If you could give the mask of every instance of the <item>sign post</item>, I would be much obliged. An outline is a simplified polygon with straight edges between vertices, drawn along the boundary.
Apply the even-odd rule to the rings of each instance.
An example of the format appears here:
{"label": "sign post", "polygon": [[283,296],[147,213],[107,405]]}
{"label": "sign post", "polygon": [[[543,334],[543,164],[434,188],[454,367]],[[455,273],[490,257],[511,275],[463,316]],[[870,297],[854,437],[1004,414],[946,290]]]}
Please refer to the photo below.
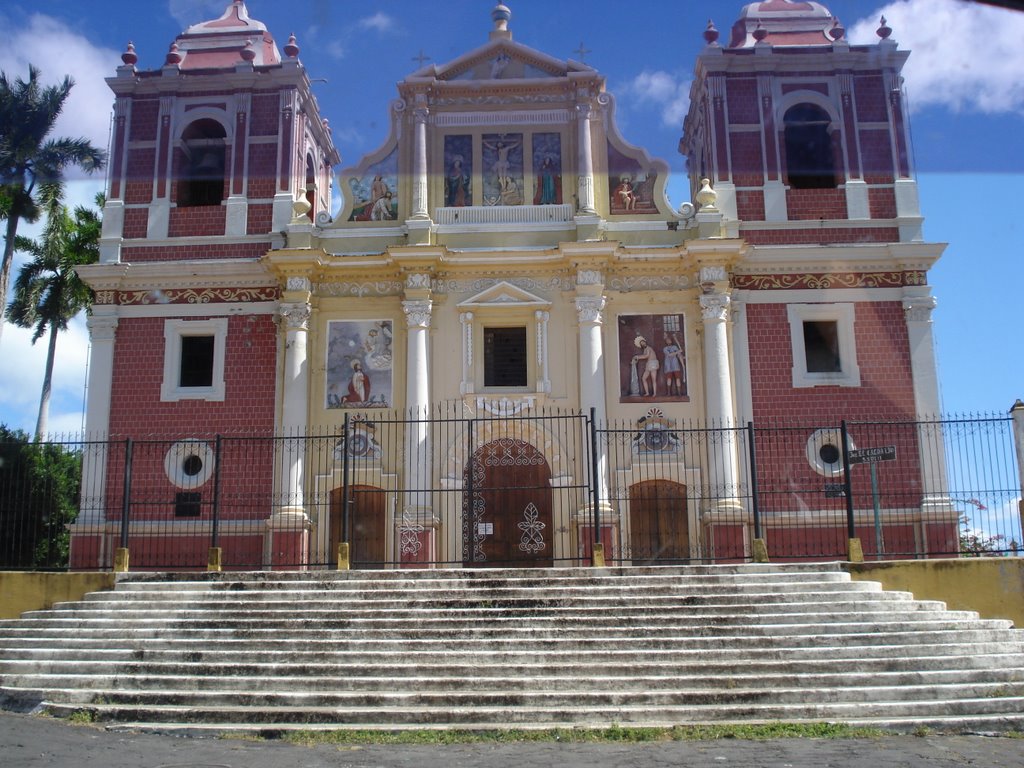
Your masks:
{"label": "sign post", "polygon": [[885,446],[881,447],[850,450],[849,455],[849,461],[850,465],[865,463],[869,464],[870,474],[876,544],[876,559],[881,559],[884,551],[884,539],[881,521],[880,498],[877,475],[877,463],[896,460],[896,446]]}

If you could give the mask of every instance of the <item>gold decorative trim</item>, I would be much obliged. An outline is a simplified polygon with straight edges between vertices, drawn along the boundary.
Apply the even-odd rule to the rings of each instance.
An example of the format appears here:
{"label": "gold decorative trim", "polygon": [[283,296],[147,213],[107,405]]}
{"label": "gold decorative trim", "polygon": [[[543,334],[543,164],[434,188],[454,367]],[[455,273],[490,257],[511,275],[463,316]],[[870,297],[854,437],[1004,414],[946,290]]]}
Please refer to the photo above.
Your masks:
{"label": "gold decorative trim", "polygon": [[925,271],[892,271],[893,272],[792,274],[772,275],[734,275],[732,282],[735,289],[764,290],[819,289],[842,288],[888,288],[926,285],[926,275]]}
{"label": "gold decorative trim", "polygon": [[278,287],[261,287],[259,288],[218,288],[196,289],[158,289],[118,292],[117,297],[119,305],[203,304],[275,301],[279,298]]}

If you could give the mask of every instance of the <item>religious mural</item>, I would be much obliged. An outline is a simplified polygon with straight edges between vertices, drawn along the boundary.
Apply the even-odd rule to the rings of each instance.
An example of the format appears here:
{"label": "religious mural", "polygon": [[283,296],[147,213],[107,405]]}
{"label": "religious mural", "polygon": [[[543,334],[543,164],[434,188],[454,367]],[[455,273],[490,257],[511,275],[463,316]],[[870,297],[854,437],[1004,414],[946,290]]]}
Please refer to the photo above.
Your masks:
{"label": "religious mural", "polygon": [[536,180],[536,187],[533,201],[533,205],[562,204],[562,189],[561,136],[557,133],[537,133],[532,135],[533,170]]}
{"label": "religious mural", "polygon": [[353,177],[349,180],[354,202],[349,221],[389,221],[398,219],[397,181],[398,150],[397,146],[389,155],[382,160],[370,166],[362,177]]}
{"label": "religious mural", "polygon": [[618,150],[610,141],[608,147],[608,186],[610,198],[610,213],[614,215],[622,215],[639,213],[648,214],[658,213],[654,195],[657,178],[656,172],[651,168],[642,166],[636,159],[627,156]]}
{"label": "religious mural", "polygon": [[392,404],[393,324],[391,320],[331,321],[328,326],[328,346],[326,362],[326,405],[327,409],[350,408],[390,408]]}
{"label": "religious mural", "polygon": [[524,199],[523,134],[486,134],[482,136],[483,186],[484,204],[489,205],[523,205]]}
{"label": "religious mural", "polygon": [[444,156],[445,178],[444,203],[445,207],[464,207],[473,205],[471,182],[472,176],[473,148],[472,135],[447,135],[444,141]]}
{"label": "religious mural", "polygon": [[623,315],[618,318],[618,337],[620,368],[620,403],[688,401],[684,322],[683,315]]}

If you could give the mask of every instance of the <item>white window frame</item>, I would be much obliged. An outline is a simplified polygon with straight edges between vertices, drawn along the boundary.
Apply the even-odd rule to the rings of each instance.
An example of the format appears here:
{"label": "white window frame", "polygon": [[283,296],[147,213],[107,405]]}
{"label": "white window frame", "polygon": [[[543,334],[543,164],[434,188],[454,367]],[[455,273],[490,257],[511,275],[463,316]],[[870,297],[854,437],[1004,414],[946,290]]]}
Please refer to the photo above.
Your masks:
{"label": "white window frame", "polygon": [[[793,363],[792,372],[792,384],[794,388],[807,388],[823,386],[861,387],[861,379],[857,356],[855,332],[855,305],[851,303],[834,303],[830,304],[787,304],[787,314],[790,326]],[[839,347],[839,354],[841,370],[836,372],[808,372],[807,367],[807,358],[804,337],[804,322],[831,321],[836,323]]]}
{"label": "white window frame", "polygon": [[[165,347],[163,380],[161,390],[161,402],[172,402],[191,399],[221,402],[225,400],[226,388],[224,376],[226,340],[228,328],[228,318],[214,318],[205,320],[166,319],[164,329]],[[183,387],[179,385],[182,348],[182,338],[193,336],[214,336],[214,351],[212,385],[208,387]]]}

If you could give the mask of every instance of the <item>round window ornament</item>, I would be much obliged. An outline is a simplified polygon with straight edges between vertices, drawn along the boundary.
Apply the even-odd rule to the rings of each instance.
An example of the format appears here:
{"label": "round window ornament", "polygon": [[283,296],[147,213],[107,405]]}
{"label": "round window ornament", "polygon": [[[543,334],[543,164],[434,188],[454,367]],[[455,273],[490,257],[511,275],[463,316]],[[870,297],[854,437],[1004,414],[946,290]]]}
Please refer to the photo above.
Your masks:
{"label": "round window ornament", "polygon": [[[842,443],[842,430],[835,428],[821,428],[811,434],[807,441],[806,448],[806,457],[809,464],[816,473],[828,478],[841,476],[843,472]],[[848,434],[848,450],[855,450],[855,444]]]}
{"label": "round window ornament", "polygon": [[164,466],[166,476],[171,483],[179,488],[192,489],[202,486],[212,477],[215,467],[214,452],[206,442],[199,440],[183,440],[172,445],[165,455]]}

